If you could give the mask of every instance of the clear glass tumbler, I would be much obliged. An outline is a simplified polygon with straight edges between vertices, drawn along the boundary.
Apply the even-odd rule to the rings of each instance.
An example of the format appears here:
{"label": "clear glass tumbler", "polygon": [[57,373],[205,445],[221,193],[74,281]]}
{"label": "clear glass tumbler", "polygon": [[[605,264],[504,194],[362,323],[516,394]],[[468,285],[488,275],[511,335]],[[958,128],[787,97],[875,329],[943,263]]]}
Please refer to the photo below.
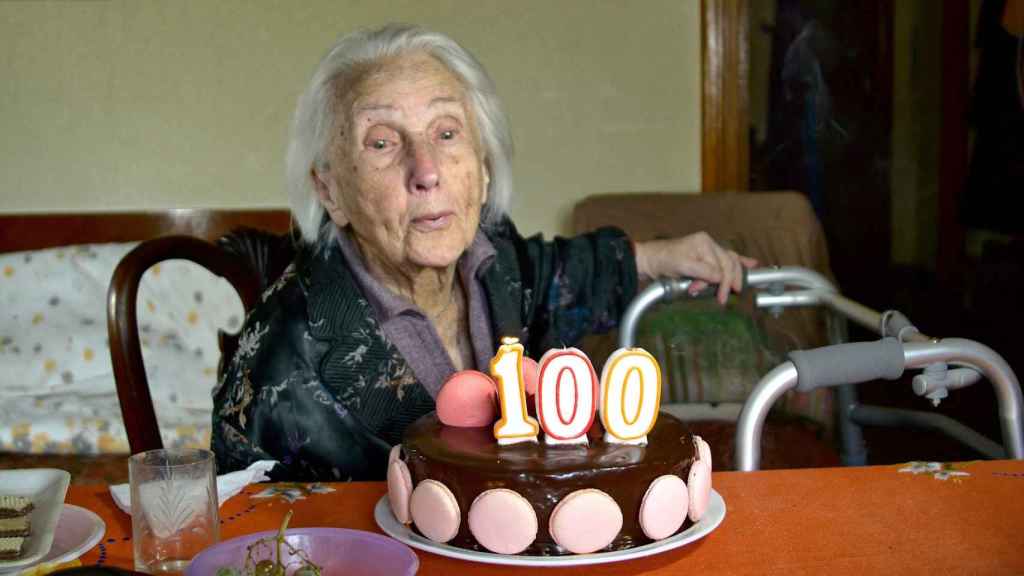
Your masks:
{"label": "clear glass tumbler", "polygon": [[134,454],[129,460],[132,520],[132,533],[135,570],[151,574],[181,574],[196,554],[219,541],[218,500],[216,486],[216,468],[213,453],[206,450],[185,449],[181,450],[155,450]]}

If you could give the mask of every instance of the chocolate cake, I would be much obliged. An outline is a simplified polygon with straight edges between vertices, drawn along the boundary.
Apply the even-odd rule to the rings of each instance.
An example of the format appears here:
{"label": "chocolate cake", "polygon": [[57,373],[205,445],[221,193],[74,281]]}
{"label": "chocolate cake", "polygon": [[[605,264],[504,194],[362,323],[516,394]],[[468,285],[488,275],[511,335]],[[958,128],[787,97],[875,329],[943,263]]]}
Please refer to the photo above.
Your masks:
{"label": "chocolate cake", "polygon": [[[446,544],[486,552],[471,533],[467,517],[475,499],[487,490],[502,488],[515,491],[531,504],[537,516],[537,538],[522,553],[528,555],[560,555],[570,553],[557,544],[549,532],[549,519],[554,508],[568,495],[578,490],[597,489],[614,499],[622,513],[622,528],[604,551],[625,549],[652,542],[641,526],[639,509],[653,480],[667,474],[687,479],[691,465],[698,456],[694,438],[680,420],[662,411],[649,435],[647,445],[610,444],[604,441],[604,430],[598,418],[588,433],[587,446],[549,446],[542,441],[501,445],[496,442],[491,427],[463,428],[443,425],[434,412],[423,417],[407,428],[402,449],[413,487],[428,479],[442,483],[456,499],[461,517],[457,534]],[[678,530],[684,530],[693,523],[687,519]]]}

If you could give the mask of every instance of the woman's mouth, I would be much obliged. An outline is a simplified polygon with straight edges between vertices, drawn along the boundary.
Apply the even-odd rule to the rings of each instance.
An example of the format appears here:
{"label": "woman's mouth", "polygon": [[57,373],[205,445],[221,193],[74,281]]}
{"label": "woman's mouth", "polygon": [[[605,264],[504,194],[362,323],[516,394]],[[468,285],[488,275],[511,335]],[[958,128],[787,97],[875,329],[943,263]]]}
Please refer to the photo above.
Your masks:
{"label": "woman's mouth", "polygon": [[417,230],[426,232],[430,232],[445,229],[450,225],[453,217],[453,213],[449,211],[447,212],[440,212],[425,214],[417,217],[412,220],[412,227]]}

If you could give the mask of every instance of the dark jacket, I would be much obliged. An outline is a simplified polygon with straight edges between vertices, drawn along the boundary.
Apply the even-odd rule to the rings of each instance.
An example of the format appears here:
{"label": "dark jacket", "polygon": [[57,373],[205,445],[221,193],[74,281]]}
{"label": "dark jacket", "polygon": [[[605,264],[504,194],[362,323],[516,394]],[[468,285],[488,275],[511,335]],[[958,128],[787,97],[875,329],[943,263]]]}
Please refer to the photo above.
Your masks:
{"label": "dark jacket", "polygon": [[[373,310],[355,282],[337,244],[321,250],[303,248],[281,276],[263,292],[262,301],[246,319],[235,355],[226,365],[214,396],[212,443],[220,473],[241,469],[262,458],[280,461],[272,475],[275,480],[382,480],[390,447],[400,441],[407,424],[434,409],[434,401],[381,330]],[[493,262],[481,268],[480,277],[488,300],[494,337],[518,336],[529,356],[537,358],[550,347],[575,345],[584,334],[612,329],[637,291],[636,267],[630,242],[620,231],[608,228],[577,237],[544,242],[539,235],[525,240],[508,221],[486,232],[497,252]]]}

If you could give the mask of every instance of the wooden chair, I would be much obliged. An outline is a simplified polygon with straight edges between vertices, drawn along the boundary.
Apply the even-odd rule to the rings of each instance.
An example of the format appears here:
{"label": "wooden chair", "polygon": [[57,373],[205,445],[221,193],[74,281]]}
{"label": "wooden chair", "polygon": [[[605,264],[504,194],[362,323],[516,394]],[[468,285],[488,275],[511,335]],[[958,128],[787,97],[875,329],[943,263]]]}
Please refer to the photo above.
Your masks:
{"label": "wooden chair", "polygon": [[[294,244],[288,234],[281,235],[249,228],[237,229],[218,239],[181,235],[165,236],[143,241],[123,258],[115,269],[108,292],[107,317],[111,356],[117,391],[131,452],[136,453],[163,447],[143,360],[136,313],[139,284],[145,271],[154,265],[165,260],[180,259],[191,261],[228,281],[238,293],[247,314],[256,303],[267,283],[277,277],[291,259]],[[217,335],[222,360],[217,370],[220,374],[225,359],[233,356],[238,344],[238,334],[229,334],[222,331]],[[206,231],[207,237],[223,233],[223,227]],[[279,232],[283,226],[279,217],[271,223]]]}

